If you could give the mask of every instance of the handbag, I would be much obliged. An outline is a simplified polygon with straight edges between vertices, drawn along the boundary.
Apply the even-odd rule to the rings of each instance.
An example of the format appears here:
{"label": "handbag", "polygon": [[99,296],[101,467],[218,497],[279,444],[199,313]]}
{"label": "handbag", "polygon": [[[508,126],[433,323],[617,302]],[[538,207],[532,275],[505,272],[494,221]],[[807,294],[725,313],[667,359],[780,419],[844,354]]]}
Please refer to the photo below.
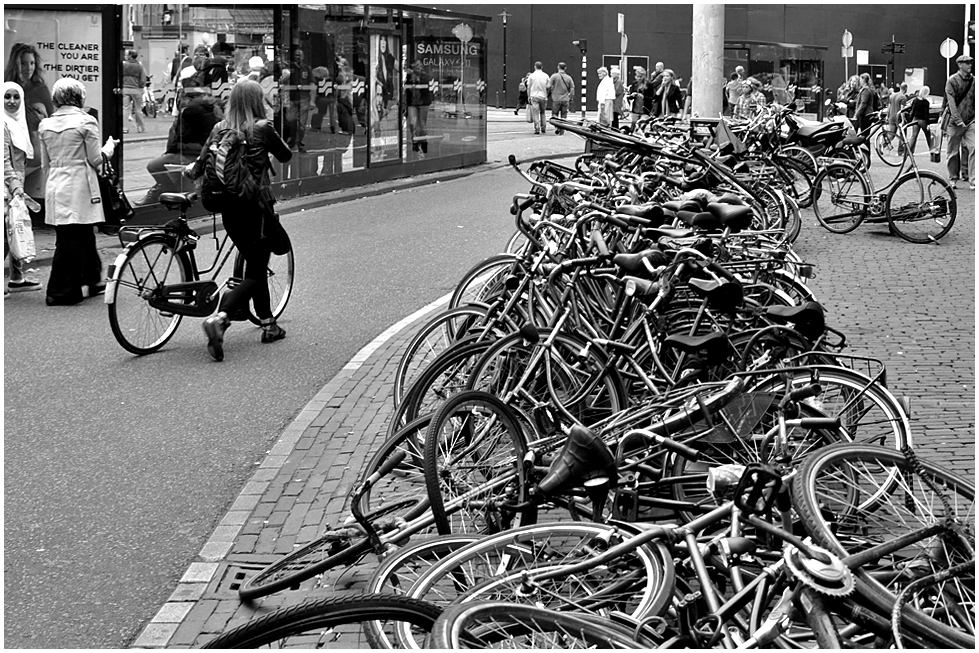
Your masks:
{"label": "handbag", "polygon": [[35,244],[30,215],[23,196],[11,197],[5,207],[5,224],[7,239],[11,257],[23,263],[29,262],[35,258],[36,254]]}
{"label": "handbag", "polygon": [[135,212],[130,202],[120,188],[118,176],[107,157],[103,153],[101,166],[97,173],[105,220],[104,226],[100,225],[99,230],[116,231],[128,220],[135,216]]}

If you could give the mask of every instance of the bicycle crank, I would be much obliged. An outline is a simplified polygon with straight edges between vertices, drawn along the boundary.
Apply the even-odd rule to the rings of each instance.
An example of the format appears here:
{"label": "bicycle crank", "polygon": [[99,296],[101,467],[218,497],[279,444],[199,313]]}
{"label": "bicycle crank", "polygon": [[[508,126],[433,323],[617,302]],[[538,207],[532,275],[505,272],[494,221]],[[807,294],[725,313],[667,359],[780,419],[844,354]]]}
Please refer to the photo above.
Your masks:
{"label": "bicycle crank", "polygon": [[206,317],[212,314],[217,307],[219,295],[218,286],[213,280],[204,280],[160,286],[147,301],[154,308],[162,312],[195,317]]}

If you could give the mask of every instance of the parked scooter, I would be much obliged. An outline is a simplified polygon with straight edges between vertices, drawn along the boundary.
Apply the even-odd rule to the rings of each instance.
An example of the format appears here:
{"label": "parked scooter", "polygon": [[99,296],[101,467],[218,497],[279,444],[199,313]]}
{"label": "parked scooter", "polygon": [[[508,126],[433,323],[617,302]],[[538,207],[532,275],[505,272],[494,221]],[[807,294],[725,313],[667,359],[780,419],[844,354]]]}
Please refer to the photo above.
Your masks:
{"label": "parked scooter", "polygon": [[[845,114],[845,103],[842,108],[843,113],[823,122],[808,121],[795,114],[793,106],[782,107],[775,115],[780,124],[783,146],[798,146],[808,151],[815,157],[825,157],[862,162],[865,168],[869,163],[869,149],[866,144],[869,140],[864,136],[858,136],[853,125]],[[833,106],[832,100],[827,100],[828,108]]]}

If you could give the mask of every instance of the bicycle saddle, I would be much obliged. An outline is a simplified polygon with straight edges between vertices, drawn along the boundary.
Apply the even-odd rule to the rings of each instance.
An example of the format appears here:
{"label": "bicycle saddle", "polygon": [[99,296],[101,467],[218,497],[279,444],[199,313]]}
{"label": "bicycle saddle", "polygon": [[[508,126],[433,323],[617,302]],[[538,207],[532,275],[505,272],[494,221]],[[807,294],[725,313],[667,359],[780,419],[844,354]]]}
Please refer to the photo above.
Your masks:
{"label": "bicycle saddle", "polygon": [[643,264],[643,260],[647,259],[653,268],[659,267],[665,265],[669,262],[667,256],[662,252],[657,249],[650,249],[633,254],[618,254],[613,257],[612,261],[615,265],[631,272],[642,271],[648,271],[648,268]]}
{"label": "bicycle saddle", "polygon": [[703,211],[705,208],[700,202],[695,199],[688,199],[684,200],[675,200],[662,203],[662,207],[672,212],[676,213],[680,211],[693,212],[697,213]]}
{"label": "bicycle saddle", "polygon": [[732,232],[740,231],[749,227],[753,218],[752,210],[750,206],[732,204],[724,202],[712,202],[707,205],[707,211],[713,215],[725,227],[730,228]]}
{"label": "bicycle saddle", "polygon": [[729,311],[739,307],[743,304],[743,288],[741,283],[734,281],[716,281],[692,278],[688,281],[688,285],[696,295],[707,299],[709,305],[713,308],[724,311]]}
{"label": "bicycle saddle", "polygon": [[808,125],[802,126],[797,129],[796,134],[799,138],[806,139],[810,139],[828,132],[845,131],[846,127],[843,123],[837,122],[832,122],[813,125]]}
{"label": "bicycle saddle", "polygon": [[159,196],[159,202],[170,210],[176,208],[185,211],[197,200],[198,196],[196,192],[179,193],[175,192],[163,193]]}
{"label": "bicycle saddle", "polygon": [[798,332],[808,339],[814,340],[825,332],[825,315],[823,307],[818,302],[806,302],[801,305],[789,307],[783,306],[775,306],[766,308],[766,314],[771,320],[780,324],[794,323]]}
{"label": "bicycle saddle", "polygon": [[701,354],[708,364],[722,361],[727,355],[730,347],[728,338],[724,333],[714,332],[709,334],[701,336],[675,335],[668,336],[664,341],[664,345],[672,347],[688,354]]}
{"label": "bicycle saddle", "polygon": [[686,229],[674,228],[666,228],[660,227],[658,228],[647,228],[642,231],[643,236],[653,239],[657,239],[663,237],[673,239],[680,239],[693,237],[696,235],[694,231]]}
{"label": "bicycle saddle", "polygon": [[564,446],[549,468],[548,472],[538,485],[538,490],[546,497],[575,486],[592,486],[617,483],[617,474],[614,456],[606,443],[590,429],[579,425],[573,425]]}
{"label": "bicycle saddle", "polygon": [[663,207],[658,204],[644,204],[642,205],[622,205],[615,208],[616,213],[637,217],[654,222],[658,224],[662,224],[664,213]]}

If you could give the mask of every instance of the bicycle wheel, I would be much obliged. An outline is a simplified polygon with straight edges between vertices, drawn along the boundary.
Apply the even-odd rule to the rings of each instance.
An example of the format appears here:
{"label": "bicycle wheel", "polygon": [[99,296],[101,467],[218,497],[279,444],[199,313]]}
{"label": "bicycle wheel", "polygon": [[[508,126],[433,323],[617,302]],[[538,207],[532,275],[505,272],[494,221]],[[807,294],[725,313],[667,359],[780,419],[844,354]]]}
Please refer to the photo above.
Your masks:
{"label": "bicycle wheel", "polygon": [[[792,197],[797,201],[799,208],[809,208],[812,204],[812,195],[813,179],[808,173],[804,164],[795,159],[783,157],[773,159],[777,165],[778,173]],[[789,239],[792,243],[798,235],[798,228],[796,228],[794,236]]]}
{"label": "bicycle wheel", "polygon": [[497,295],[503,290],[506,279],[513,274],[523,275],[519,257],[511,254],[498,254],[478,263],[465,273],[454,291],[447,307],[452,308],[467,304],[489,303],[489,300]]}
{"label": "bicycle wheel", "polygon": [[425,437],[424,458],[425,479],[432,511],[439,533],[493,532],[534,521],[537,509],[516,512],[500,511],[499,503],[521,504],[528,499],[528,484],[524,474],[524,457],[527,451],[527,441],[517,418],[501,400],[485,392],[465,390],[446,401],[435,415]]}
{"label": "bicycle wheel", "polygon": [[401,357],[394,376],[393,400],[396,407],[401,403],[410,385],[438,355],[461,338],[470,335],[476,335],[480,338],[494,339],[514,330],[514,326],[509,322],[488,317],[490,309],[484,305],[463,305],[439,313],[422,326],[412,338]]}
{"label": "bicycle wheel", "polygon": [[671,605],[675,576],[673,561],[667,548],[657,541],[640,544],[601,564],[588,563],[609,549],[634,537],[636,533],[627,526],[611,526],[588,522],[555,522],[517,528],[483,538],[448,555],[424,573],[414,584],[408,595],[442,605],[490,600],[502,600],[562,611],[583,610],[605,614],[613,610],[638,618],[658,614]]}
{"label": "bicycle wheel", "polygon": [[[481,536],[473,534],[449,534],[435,537],[413,543],[385,556],[368,580],[365,588],[365,592],[399,595],[406,595],[423,572],[450,554],[480,539]],[[401,624],[394,629],[393,635],[383,621],[369,621],[364,624],[365,632],[374,644],[374,648],[425,648],[425,639],[417,640],[410,624]]]}
{"label": "bicycle wheel", "polygon": [[[871,140],[873,150],[884,164],[891,167],[898,167],[903,163],[906,157],[905,150],[908,139],[903,139],[898,135],[885,129],[878,130]],[[900,128],[907,129],[907,125]]]}
{"label": "bicycle wheel", "polygon": [[[528,344],[522,333],[515,333],[494,342],[472,368],[466,388],[482,390],[502,398],[527,414],[532,414],[536,402],[548,400],[571,419],[585,425],[590,425],[621,410],[627,403],[626,391],[617,371],[610,366],[606,356],[595,348],[586,346],[586,341],[568,334],[558,334],[549,348],[539,344]],[[539,329],[540,343],[546,342],[551,336],[551,329]],[[535,365],[534,369],[527,369],[530,364]]]}
{"label": "bicycle wheel", "polygon": [[602,623],[573,612],[559,612],[538,607],[501,601],[487,601],[449,606],[432,627],[430,646],[435,649],[596,649],[628,649],[647,650],[650,644],[637,641],[624,628],[609,621]]}
{"label": "bicycle wheel", "polygon": [[371,632],[361,632],[366,622],[382,623],[385,632],[389,632],[398,624],[409,624],[423,641],[442,609],[425,602],[398,596],[369,594],[364,595],[308,601],[298,605],[274,611],[226,632],[205,644],[202,648],[300,648],[304,649],[331,648],[350,649],[379,647]]}
{"label": "bicycle wheel", "polygon": [[779,149],[777,153],[779,157],[789,158],[799,163],[811,182],[814,179],[819,169],[819,165],[814,155],[808,150],[799,146],[787,146]]}
{"label": "bicycle wheel", "polygon": [[[110,268],[106,299],[109,321],[113,335],[122,347],[133,354],[144,355],[157,351],[173,336],[182,319],[183,315],[155,308],[148,301],[162,287],[191,281],[194,277],[192,263],[185,253],[173,253],[175,244],[171,239],[161,236],[149,236],[130,246],[116,260]],[[184,304],[195,304],[195,298],[193,293],[186,293]]]}
{"label": "bicycle wheel", "polygon": [[954,224],[957,212],[956,194],[949,182],[937,173],[925,170],[907,172],[896,181],[887,197],[886,204],[886,215],[891,230],[907,241],[920,244],[937,241],[948,233]]}
{"label": "bicycle wheel", "polygon": [[[273,318],[280,318],[291,296],[294,282],[295,263],[294,254],[290,240],[288,253],[281,255],[271,254],[267,269],[267,275],[272,313]],[[233,269],[233,276],[239,280],[244,278],[245,270],[245,261],[240,251],[236,251]],[[254,325],[260,325],[262,320],[254,313],[254,308],[249,302],[248,309],[248,318]],[[288,234],[284,235],[288,240]]]}
{"label": "bicycle wheel", "polygon": [[816,217],[820,224],[832,233],[843,234],[851,232],[859,226],[866,218],[871,197],[871,188],[866,178],[855,166],[839,163],[832,163],[818,173],[813,183],[813,209]]}
{"label": "bicycle wheel", "polygon": [[[947,524],[952,530],[909,541],[902,548],[854,571],[883,609],[889,610],[898,594],[910,581],[930,575],[975,557],[975,488],[973,482],[956,476],[937,465],[921,460],[910,461],[902,452],[875,446],[854,444],[827,448],[813,454],[793,481],[792,491],[796,509],[814,540],[841,556],[850,556],[937,523]],[[975,572],[964,578],[951,578],[925,593],[917,593],[909,598],[908,606],[902,614],[908,625],[935,629],[949,637],[956,646],[975,647]],[[889,484],[891,491],[880,491]]]}
{"label": "bicycle wheel", "polygon": [[[804,400],[805,404],[827,416],[840,418],[842,428],[850,439],[856,442],[877,444],[896,450],[913,445],[910,423],[899,401],[883,386],[848,368],[818,365],[813,365],[813,369],[818,371],[818,382],[822,389],[820,396]],[[787,385],[794,388],[808,385],[813,381],[809,370],[788,372],[761,381],[753,387],[752,391],[784,393]]]}

